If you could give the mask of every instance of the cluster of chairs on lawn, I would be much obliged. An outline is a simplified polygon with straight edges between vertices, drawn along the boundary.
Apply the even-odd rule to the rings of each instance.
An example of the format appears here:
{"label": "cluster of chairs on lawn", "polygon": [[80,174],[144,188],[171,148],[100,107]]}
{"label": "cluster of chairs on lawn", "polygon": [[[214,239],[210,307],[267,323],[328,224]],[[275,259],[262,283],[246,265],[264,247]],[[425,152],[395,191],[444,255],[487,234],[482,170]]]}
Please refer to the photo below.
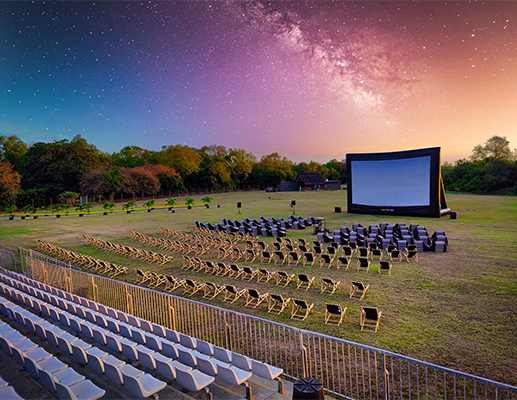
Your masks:
{"label": "cluster of chairs on lawn", "polygon": [[202,223],[195,220],[195,226],[199,229],[212,232],[241,233],[245,235],[282,237],[286,236],[287,229],[304,229],[309,226],[313,225],[315,221],[313,217],[304,218],[299,216],[289,215],[287,219],[279,218],[266,218],[261,216],[257,219],[244,218],[242,221],[223,218],[220,224]]}
{"label": "cluster of chairs on lawn", "polygon": [[237,232],[230,232],[210,230],[205,229],[196,225],[190,227],[192,233],[185,233],[180,231],[170,230],[164,230],[162,227],[162,234],[167,235],[177,235],[176,237],[182,238],[183,240],[192,241],[196,241],[200,239],[204,240],[210,237],[217,246],[217,241],[223,240],[227,242],[229,241],[235,243],[243,242],[246,240],[258,240],[254,235]]}
{"label": "cluster of chairs on lawn", "polygon": [[128,268],[113,263],[98,259],[76,252],[68,250],[59,246],[52,245],[51,243],[45,242],[37,239],[37,249],[43,253],[50,254],[64,261],[69,262],[74,265],[82,267],[96,273],[103,274],[109,277],[114,277],[121,274],[127,274]]}
{"label": "cluster of chairs on lawn", "polygon": [[[236,388],[240,385],[245,387],[247,400],[253,399],[252,390],[248,382],[252,375],[265,379],[278,381],[278,390],[283,394],[283,383],[279,378],[283,370],[156,324],[78,296],[43,284],[10,271],[0,270],[0,309],[11,321],[36,334],[51,347],[68,356],[73,356],[77,362],[88,367],[87,371],[105,375],[111,383],[125,387],[129,395],[143,398],[151,396],[163,390],[171,380],[190,391],[206,390],[207,397],[211,398],[208,386],[215,381]],[[11,324],[0,323],[0,346],[46,388],[60,398],[75,399],[97,399],[107,392],[81,375],[47,351],[34,345],[32,341],[11,328]]]}
{"label": "cluster of chairs on lawn", "polygon": [[160,265],[173,262],[173,257],[169,255],[154,252],[149,250],[141,249],[116,243],[114,243],[86,235],[83,235],[86,244],[90,245],[104,251],[113,253],[139,260]]}
{"label": "cluster of chairs on lawn", "polygon": [[[317,264],[321,267],[344,269],[355,267],[357,271],[364,270],[369,271],[370,261],[378,260],[380,265],[377,271],[391,273],[392,262],[406,260],[407,262],[414,261],[418,262],[418,253],[414,245],[407,246],[404,251],[399,250],[392,244],[385,250],[378,248],[374,242],[368,247],[358,247],[356,243],[352,243],[348,246],[342,246],[334,241],[327,246],[323,246],[319,241],[314,241],[311,246],[305,239],[298,239],[298,245],[287,238],[278,238],[273,242],[267,244],[261,241],[254,242],[246,241],[246,247],[243,251],[239,247],[225,248],[219,248],[218,259],[251,262],[258,260],[262,263],[269,263],[293,265],[313,266]],[[355,265],[351,262],[354,256],[358,256]]]}
{"label": "cluster of chairs on lawn", "polygon": [[343,246],[349,246],[352,242],[359,246],[368,247],[374,244],[381,249],[386,249],[390,246],[394,245],[398,250],[405,251],[409,245],[414,245],[418,252],[430,251],[439,252],[444,252],[447,250],[448,240],[444,231],[437,231],[430,237],[426,228],[417,224],[412,224],[408,227],[405,223],[402,222],[392,225],[382,221],[379,225],[371,224],[367,228],[359,223],[352,223],[352,229],[345,226],[333,231],[333,235],[328,232],[318,233],[318,240],[322,243],[338,243]]}

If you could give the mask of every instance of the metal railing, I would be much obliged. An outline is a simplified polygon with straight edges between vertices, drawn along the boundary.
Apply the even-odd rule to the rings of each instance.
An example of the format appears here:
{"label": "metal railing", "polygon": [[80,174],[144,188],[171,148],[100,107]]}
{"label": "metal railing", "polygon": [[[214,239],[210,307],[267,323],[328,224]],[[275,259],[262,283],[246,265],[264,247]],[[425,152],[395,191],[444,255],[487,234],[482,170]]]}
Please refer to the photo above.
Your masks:
{"label": "metal railing", "polygon": [[126,312],[264,362],[283,368],[286,376],[297,379],[306,376],[312,376],[321,379],[327,392],[349,399],[389,400],[400,399],[517,399],[517,387],[512,386],[457,371],[387,351],[318,333],[296,328],[257,317],[229,310],[108,278],[79,271],[51,263],[33,250],[31,256],[23,249],[24,264],[28,276],[48,284]]}

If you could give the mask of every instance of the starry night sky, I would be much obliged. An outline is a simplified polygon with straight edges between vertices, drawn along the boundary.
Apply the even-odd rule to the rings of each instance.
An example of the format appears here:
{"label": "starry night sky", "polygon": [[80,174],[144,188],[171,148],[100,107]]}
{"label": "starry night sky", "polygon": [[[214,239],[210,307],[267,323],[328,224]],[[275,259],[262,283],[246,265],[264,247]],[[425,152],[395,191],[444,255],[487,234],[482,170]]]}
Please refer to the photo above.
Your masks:
{"label": "starry night sky", "polygon": [[346,152],[394,151],[434,146],[442,146],[442,160],[453,161],[470,155],[472,148],[494,135],[506,136],[512,148],[517,146],[517,1],[466,2],[308,1],[279,1],[231,0],[227,1],[93,2],[0,2],[0,134],[16,134],[27,142],[71,139],[79,133],[103,151],[114,152],[129,144],[158,151],[164,145],[185,144],[196,148],[213,144],[245,149],[259,157],[276,151],[294,161],[343,159]]}

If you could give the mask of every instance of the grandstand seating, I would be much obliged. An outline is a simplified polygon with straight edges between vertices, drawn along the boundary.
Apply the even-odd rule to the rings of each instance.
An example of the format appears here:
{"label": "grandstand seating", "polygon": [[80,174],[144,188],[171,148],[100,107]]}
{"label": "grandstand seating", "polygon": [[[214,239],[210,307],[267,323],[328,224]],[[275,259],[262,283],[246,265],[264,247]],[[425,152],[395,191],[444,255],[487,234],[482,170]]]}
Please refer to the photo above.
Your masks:
{"label": "grandstand seating", "polygon": [[[97,373],[109,376],[112,382],[124,385],[129,392],[140,397],[148,397],[165,388],[166,383],[154,377],[155,373],[166,380],[173,379],[188,390],[203,390],[217,378],[233,385],[242,385],[254,374],[266,379],[274,379],[279,381],[279,391],[284,390],[278,378],[282,370],[232,352],[234,363],[225,350],[182,334],[96,303],[8,271],[2,270],[0,274],[0,311],[15,321],[20,321],[26,326],[31,326],[36,320],[44,333],[57,335],[63,341],[49,344],[71,355]],[[79,376],[51,354],[30,346],[30,340],[12,333],[16,332],[0,322],[0,343],[4,343],[12,349],[11,343],[19,344],[25,367],[45,385],[56,391],[59,398],[99,398],[106,392]],[[180,362],[185,357],[192,360],[209,360],[215,363],[222,361],[229,364],[218,369],[215,377]],[[29,309],[41,310],[45,308],[56,311],[49,320],[41,322]],[[153,373],[146,373],[123,361],[119,357],[135,360]],[[74,327],[72,320],[80,327],[78,332],[87,342],[65,331]],[[114,355],[100,350],[99,346],[107,345]],[[251,387],[245,385],[247,398],[252,398]],[[208,349],[214,349],[213,357],[202,354]],[[88,314],[93,322],[80,318]],[[10,301],[12,300],[30,308],[26,309]],[[65,319],[59,318],[58,314],[67,315]],[[71,370],[64,375],[63,370]],[[111,344],[106,338],[111,338]]]}

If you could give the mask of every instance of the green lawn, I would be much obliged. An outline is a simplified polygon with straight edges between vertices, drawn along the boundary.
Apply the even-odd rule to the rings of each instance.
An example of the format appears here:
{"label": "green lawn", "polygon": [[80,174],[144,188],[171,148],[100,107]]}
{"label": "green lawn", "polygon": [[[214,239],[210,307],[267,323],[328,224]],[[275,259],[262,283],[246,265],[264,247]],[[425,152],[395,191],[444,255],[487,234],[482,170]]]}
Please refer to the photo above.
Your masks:
{"label": "green lawn", "polygon": [[[19,246],[35,249],[37,238],[100,258],[130,267],[132,273],[123,279],[135,281],[134,268],[150,269],[180,277],[188,276],[198,280],[211,280],[218,283],[232,282],[239,287],[249,286],[264,292],[279,293],[296,298],[303,298],[315,303],[315,312],[305,321],[293,325],[385,349],[507,383],[517,385],[517,352],[515,344],[517,326],[517,197],[511,197],[450,194],[448,198],[449,207],[458,212],[458,220],[399,217],[356,215],[333,212],[337,205],[346,211],[346,192],[304,192],[276,193],[252,192],[214,195],[214,204],[209,208],[177,209],[174,214],[164,210],[127,214],[118,214],[27,220],[0,221],[0,248],[14,250]],[[270,264],[268,268],[337,279],[342,281],[342,289],[332,296],[319,294],[319,284],[308,291],[298,290],[293,282],[285,289],[271,284],[249,283],[180,270],[181,258],[177,253],[174,265],[158,267],[100,251],[83,244],[82,233],[108,240],[144,247],[129,240],[129,229],[149,235],[160,236],[160,227],[187,231],[196,219],[213,223],[225,218],[287,217],[291,211],[290,200],[296,200],[296,214],[303,216],[325,217],[326,228],[333,229],[356,222],[366,225],[383,221],[390,222],[418,223],[427,227],[428,231],[445,230],[449,239],[449,251],[443,254],[427,253],[419,254],[419,263],[395,263],[391,276],[378,276],[375,262],[369,274],[332,269],[274,266]],[[379,307],[383,314],[379,333],[359,332],[359,313],[361,304]],[[323,325],[324,302],[338,303],[349,308],[347,321],[339,328]],[[348,284],[353,280],[371,284],[371,292],[361,303],[348,299]],[[280,316],[267,314],[264,306],[254,310],[245,308],[245,312],[289,324],[293,324],[286,313]],[[310,229],[303,231],[288,231],[288,237],[295,239],[302,237],[313,241],[315,237]],[[230,305],[217,298],[212,304],[243,311],[242,302]],[[238,201],[242,202],[241,215],[235,205]],[[214,253],[204,258],[216,259]],[[165,201],[159,200],[156,205],[164,205]]]}

